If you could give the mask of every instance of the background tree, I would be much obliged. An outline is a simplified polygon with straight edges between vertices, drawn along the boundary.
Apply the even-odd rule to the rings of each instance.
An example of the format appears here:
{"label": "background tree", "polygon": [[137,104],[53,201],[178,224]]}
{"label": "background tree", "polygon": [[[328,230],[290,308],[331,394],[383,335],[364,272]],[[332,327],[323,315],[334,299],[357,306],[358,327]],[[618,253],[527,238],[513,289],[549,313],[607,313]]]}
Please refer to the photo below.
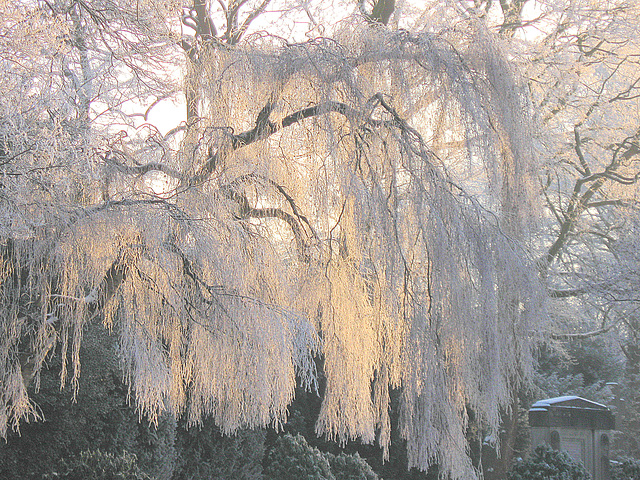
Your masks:
{"label": "background tree", "polygon": [[[545,174],[541,179],[542,190],[552,224],[547,233],[542,271],[547,279],[551,296],[555,298],[555,321],[551,335],[555,340],[574,341],[613,332],[626,358],[626,374],[622,375],[621,366],[600,382],[620,381],[629,394],[624,408],[618,411],[619,429],[627,431],[622,438],[634,437],[631,418],[637,415],[638,409],[633,400],[633,366],[637,364],[631,353],[637,348],[637,338],[630,334],[637,302],[636,262],[624,253],[636,215],[640,120],[637,107],[638,67],[638,4],[615,2],[605,12],[597,2],[572,1],[534,13],[521,11],[520,25],[536,24],[541,33],[533,43],[537,46],[529,64],[531,87],[542,127],[540,151],[548,159]],[[609,347],[610,358],[621,357]]]}
{"label": "background tree", "polygon": [[94,452],[83,452],[76,458],[69,462],[64,462],[60,467],[60,473],[56,472],[43,478],[47,479],[80,480],[91,478],[97,480],[111,480],[115,479],[130,480],[148,480],[151,478],[142,472],[137,466],[137,460],[135,456],[126,453],[117,456],[99,451]]}

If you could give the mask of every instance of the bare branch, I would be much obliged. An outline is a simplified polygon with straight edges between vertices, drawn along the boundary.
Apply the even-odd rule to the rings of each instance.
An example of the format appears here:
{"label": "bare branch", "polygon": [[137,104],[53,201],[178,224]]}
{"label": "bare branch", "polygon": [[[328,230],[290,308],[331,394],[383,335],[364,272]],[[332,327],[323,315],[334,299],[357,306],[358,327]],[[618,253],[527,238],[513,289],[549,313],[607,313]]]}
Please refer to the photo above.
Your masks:
{"label": "bare branch", "polygon": [[563,334],[553,333],[549,336],[555,340],[565,341],[582,340],[595,337],[603,334],[607,333],[617,326],[621,321],[621,319],[617,321],[606,327],[595,330],[588,332],[571,334],[567,333]]}
{"label": "bare branch", "polygon": [[[236,26],[231,32],[228,25],[227,33],[227,37],[231,45],[237,44],[242,37],[244,35],[251,24],[260,14],[264,12],[264,11],[271,1],[272,0],[264,0],[261,4],[246,17],[242,24],[238,29],[237,24],[237,17],[238,13],[236,10]],[[237,9],[239,11],[240,4]]]}
{"label": "bare branch", "polygon": [[578,156],[580,163],[582,167],[582,171],[580,173],[584,176],[591,176],[591,171],[582,151],[582,143],[577,125],[574,128],[575,147],[576,153]]}
{"label": "bare branch", "polygon": [[127,161],[131,160],[127,154],[119,150],[112,148],[102,155],[100,157],[106,164],[114,166],[120,172],[127,175],[140,176],[153,171],[158,171],[184,183],[185,179],[183,174],[165,164],[156,162],[152,162],[142,165],[130,165],[116,160],[116,155]]}
{"label": "bare branch", "polygon": [[568,298],[581,296],[585,294],[587,290],[583,288],[574,288],[576,289],[554,290],[549,290],[549,296],[552,298]]}
{"label": "bare branch", "polygon": [[333,112],[349,117],[358,115],[356,111],[345,104],[338,102],[326,102],[319,105],[302,109],[287,116],[277,123],[269,121],[269,116],[275,105],[270,103],[265,106],[258,115],[256,122],[256,126],[252,129],[232,136],[228,148],[224,147],[217,150],[210,149],[208,158],[192,178],[188,180],[187,185],[196,185],[205,182],[215,170],[216,166],[222,162],[224,157],[233,151],[256,142],[267,138],[278,131],[306,119]]}

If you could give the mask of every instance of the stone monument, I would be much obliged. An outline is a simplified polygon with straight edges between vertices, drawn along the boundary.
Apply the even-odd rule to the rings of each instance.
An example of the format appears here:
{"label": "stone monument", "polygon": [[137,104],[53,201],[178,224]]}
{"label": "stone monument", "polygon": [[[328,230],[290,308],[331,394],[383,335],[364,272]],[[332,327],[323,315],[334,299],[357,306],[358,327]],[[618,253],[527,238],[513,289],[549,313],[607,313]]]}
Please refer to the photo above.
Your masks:
{"label": "stone monument", "polygon": [[594,480],[609,480],[609,451],[611,432],[615,427],[614,417],[611,411],[607,406],[576,396],[565,396],[541,400],[535,403],[529,411],[529,424],[531,428],[531,448],[535,449],[538,445],[547,445],[554,449],[564,451],[575,460],[582,463],[589,472]]}

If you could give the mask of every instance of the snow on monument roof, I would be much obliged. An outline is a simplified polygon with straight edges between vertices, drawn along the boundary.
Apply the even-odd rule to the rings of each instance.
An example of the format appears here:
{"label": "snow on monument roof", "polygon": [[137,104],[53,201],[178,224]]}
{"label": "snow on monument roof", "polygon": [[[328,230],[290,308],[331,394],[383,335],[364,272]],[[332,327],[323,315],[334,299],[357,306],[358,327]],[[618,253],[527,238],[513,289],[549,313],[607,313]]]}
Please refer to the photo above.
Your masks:
{"label": "snow on monument roof", "polygon": [[531,408],[534,409],[549,407],[553,405],[571,401],[578,400],[585,402],[594,406],[601,407],[605,409],[609,408],[602,404],[576,396],[563,396],[540,400],[534,403]]}

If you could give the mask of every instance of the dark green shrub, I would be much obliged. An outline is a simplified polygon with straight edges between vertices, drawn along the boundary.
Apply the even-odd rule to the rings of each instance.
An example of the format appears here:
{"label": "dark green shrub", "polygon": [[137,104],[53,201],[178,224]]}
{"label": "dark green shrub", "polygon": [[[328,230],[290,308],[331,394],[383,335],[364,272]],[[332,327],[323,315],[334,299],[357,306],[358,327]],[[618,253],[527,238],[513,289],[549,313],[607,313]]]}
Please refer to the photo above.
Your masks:
{"label": "dark green shrub", "polygon": [[508,476],[508,480],[588,480],[591,478],[589,474],[581,464],[577,463],[564,452],[554,450],[544,446],[538,446],[535,450],[531,457],[526,460],[518,462],[511,471]]}
{"label": "dark green shrub", "polygon": [[[115,454],[124,451],[136,454],[138,467],[156,480],[170,480],[173,476],[176,460],[175,437],[177,423],[171,415],[160,416],[157,427],[149,425],[148,420],[139,421],[139,415],[127,401],[128,390],[122,379],[117,357],[117,337],[111,334],[100,324],[93,323],[85,326],[80,354],[82,369],[77,396],[74,401],[73,391],[71,387],[60,390],[60,357],[54,358],[42,372],[39,392],[32,391],[32,397],[45,420],[23,424],[19,435],[13,432],[8,435],[7,442],[0,441],[0,479],[23,480],[41,480],[45,474],[58,470],[61,459],[77,458],[81,452],[98,450]],[[35,382],[31,382],[30,389],[35,390]]]}
{"label": "dark green shrub", "polygon": [[110,453],[98,450],[96,451],[86,451],[68,461],[63,461],[57,471],[45,476],[46,480],[151,480],[151,478],[140,470],[137,464],[137,456],[124,452],[117,456]]}
{"label": "dark green shrub", "polygon": [[334,455],[330,453],[325,454],[330,464],[331,470],[334,475],[336,480],[378,480],[379,478],[372,469],[370,465],[356,452],[356,453],[352,455],[346,454]]}
{"label": "dark green shrub", "polygon": [[611,480],[640,480],[640,459],[625,458],[618,462],[612,462],[610,471],[611,475]]}
{"label": "dark green shrub", "polygon": [[265,469],[265,480],[336,480],[336,477],[332,474],[330,465],[325,455],[316,448],[310,446],[302,435],[293,436],[288,434],[277,439],[275,445],[268,454]]}
{"label": "dark green shrub", "polygon": [[240,430],[233,436],[224,435],[215,425],[212,419],[208,417],[200,427],[194,426],[187,429],[185,423],[181,421],[177,433],[177,441],[176,445],[179,453],[178,464],[173,478],[177,480],[188,479],[216,480],[220,479],[231,480],[262,480],[262,461],[264,454],[265,430]]}

